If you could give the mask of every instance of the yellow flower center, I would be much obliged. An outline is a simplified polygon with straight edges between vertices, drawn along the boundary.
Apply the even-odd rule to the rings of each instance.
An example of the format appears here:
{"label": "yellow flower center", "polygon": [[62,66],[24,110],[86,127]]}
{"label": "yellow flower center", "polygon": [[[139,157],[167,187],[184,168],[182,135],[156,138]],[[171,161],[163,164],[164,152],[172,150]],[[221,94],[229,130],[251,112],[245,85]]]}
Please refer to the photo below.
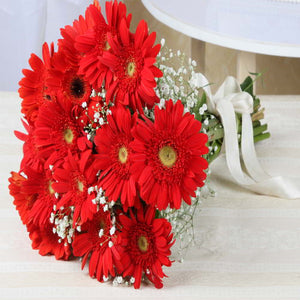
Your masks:
{"label": "yellow flower center", "polygon": [[107,40],[105,43],[104,50],[107,51],[111,48]]}
{"label": "yellow flower center", "polygon": [[165,146],[161,148],[158,155],[160,160],[163,165],[169,168],[173,166],[175,164],[177,157],[176,151],[171,147],[169,146]]}
{"label": "yellow flower center", "polygon": [[149,244],[147,238],[144,236],[140,236],[138,239],[138,246],[141,252],[146,252],[148,250]]}
{"label": "yellow flower center", "polygon": [[74,136],[72,130],[68,128],[66,130],[65,128],[64,135],[64,140],[65,140],[67,144],[71,144],[73,141]]}
{"label": "yellow flower center", "polygon": [[52,187],[52,183],[54,183],[50,180],[48,183],[48,190],[50,194],[51,195],[55,193],[54,189]]}
{"label": "yellow flower center", "polygon": [[83,192],[84,188],[84,186],[83,181],[82,183],[79,179],[77,182],[77,187],[80,192]]}
{"label": "yellow flower center", "polygon": [[119,151],[118,155],[119,161],[123,164],[127,162],[128,155],[128,151],[127,150],[124,146],[120,148]]}
{"label": "yellow flower center", "polygon": [[131,77],[133,76],[135,72],[136,66],[134,62],[129,62],[127,66],[127,74]]}

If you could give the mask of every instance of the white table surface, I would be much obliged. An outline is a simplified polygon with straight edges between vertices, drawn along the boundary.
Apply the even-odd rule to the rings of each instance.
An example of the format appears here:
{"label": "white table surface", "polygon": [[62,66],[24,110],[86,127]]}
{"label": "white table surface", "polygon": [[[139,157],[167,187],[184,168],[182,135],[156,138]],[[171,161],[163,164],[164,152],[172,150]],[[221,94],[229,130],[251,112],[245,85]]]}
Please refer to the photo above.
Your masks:
{"label": "white table surface", "polygon": [[[233,184],[221,159],[212,165],[212,180],[218,195],[204,202],[197,223],[197,235],[200,245],[191,250],[183,263],[176,263],[165,271],[169,277],[164,279],[164,288],[158,291],[152,286],[142,286],[140,290],[124,287],[114,287],[109,284],[101,284],[89,277],[86,269],[82,272],[78,261],[63,262],[55,260],[53,256],[43,257],[36,251],[31,249],[29,238],[12,204],[12,198],[8,193],[8,179],[10,170],[17,171],[22,154],[21,144],[13,135],[13,129],[21,129],[19,118],[20,102],[16,93],[2,93],[0,95],[0,181],[0,299],[116,299],[220,299],[227,300],[266,299],[271,300],[300,299],[300,200],[287,200],[253,194]],[[266,117],[269,123],[272,138],[259,144],[257,150],[262,163],[271,174],[287,172],[289,176],[300,176],[300,96],[262,96],[261,100],[266,109]]]}
{"label": "white table surface", "polygon": [[141,0],[145,6],[153,16],[163,23],[176,30],[196,39],[226,47],[249,52],[279,56],[296,57],[300,57],[300,37],[299,33],[300,25],[300,4],[295,1],[265,0],[253,0],[249,1],[231,0]]}

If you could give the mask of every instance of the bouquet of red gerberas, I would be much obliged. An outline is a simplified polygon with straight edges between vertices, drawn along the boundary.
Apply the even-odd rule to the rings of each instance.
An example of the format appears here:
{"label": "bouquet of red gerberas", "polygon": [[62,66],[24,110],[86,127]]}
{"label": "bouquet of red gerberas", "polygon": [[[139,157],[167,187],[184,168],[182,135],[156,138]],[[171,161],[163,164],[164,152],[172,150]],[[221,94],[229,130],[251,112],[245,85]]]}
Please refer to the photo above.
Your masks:
{"label": "bouquet of red gerberas", "polygon": [[24,117],[23,123],[27,133],[15,132],[16,136],[24,142],[23,149],[24,155],[18,173],[11,172],[9,189],[22,221],[26,226],[34,249],[38,249],[41,255],[53,254],[58,259],[68,260],[72,257],[82,257],[82,268],[89,261],[89,274],[102,282],[110,279],[140,287],[141,279],[148,279],[158,288],[162,288],[162,279],[165,275],[161,266],[171,266],[170,254],[174,241],[171,224],[162,212],[166,209],[174,211],[180,209],[183,203],[190,204],[196,190],[204,184],[208,162],[201,156],[208,153],[206,134],[200,132],[201,124],[191,113],[186,112],[182,101],[169,100],[158,106],[159,99],[155,90],[157,78],[162,77],[164,73],[154,65],[161,46],[155,45],[156,33],[149,33],[146,22],[142,20],[133,33],[129,30],[131,15],[127,15],[126,6],[116,1],[106,3],[106,21],[97,0],[86,9],[85,15],[74,21],[72,25],[61,29],[62,39],[58,40],[58,50],[54,51],[54,45],[43,44],[43,60],[32,54],[29,60],[31,70],[23,70],[24,77],[20,82],[21,111]]}

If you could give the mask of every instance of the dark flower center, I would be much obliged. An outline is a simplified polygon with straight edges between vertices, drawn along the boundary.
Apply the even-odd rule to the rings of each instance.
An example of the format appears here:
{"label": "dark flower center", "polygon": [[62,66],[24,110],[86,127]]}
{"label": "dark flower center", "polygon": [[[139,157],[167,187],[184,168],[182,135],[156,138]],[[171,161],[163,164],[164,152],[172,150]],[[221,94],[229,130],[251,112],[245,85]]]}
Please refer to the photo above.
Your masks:
{"label": "dark flower center", "polygon": [[48,87],[44,86],[43,85],[42,95],[43,93],[43,98],[50,101],[51,99],[51,97],[47,92]]}
{"label": "dark flower center", "polygon": [[106,230],[104,229],[106,229],[106,225],[105,220],[101,219],[100,220],[100,229]]}
{"label": "dark flower center", "polygon": [[81,78],[77,76],[72,79],[70,88],[71,90],[71,94],[77,98],[81,98],[85,93],[85,87],[84,80]]}

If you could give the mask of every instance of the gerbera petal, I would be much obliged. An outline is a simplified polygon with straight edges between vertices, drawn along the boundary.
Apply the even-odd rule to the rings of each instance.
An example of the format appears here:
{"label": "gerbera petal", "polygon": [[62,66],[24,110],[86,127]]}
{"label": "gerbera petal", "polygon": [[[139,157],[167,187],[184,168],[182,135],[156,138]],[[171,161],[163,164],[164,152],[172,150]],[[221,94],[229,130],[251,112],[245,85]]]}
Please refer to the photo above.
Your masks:
{"label": "gerbera petal", "polygon": [[139,183],[141,196],[146,203],[150,205],[154,205],[160,210],[164,209],[169,205],[173,208],[180,209],[182,198],[187,204],[191,203],[190,197],[194,197],[196,188],[202,186],[205,178],[203,174],[208,165],[205,159],[201,156],[206,150],[205,144],[208,137],[200,133],[201,123],[188,113],[184,113],[184,107],[181,101],[177,101],[174,105],[172,99],[166,102],[166,109],[160,109],[157,105],[154,110],[155,118],[154,123],[147,121],[139,121],[137,125],[132,132],[134,140],[131,145],[134,152],[132,169]]}
{"label": "gerbera petal", "polygon": [[134,288],[137,289],[140,287],[142,274],[142,270],[141,266],[137,265],[139,266],[136,266],[134,273],[135,282],[134,283]]}
{"label": "gerbera petal", "polygon": [[94,273],[95,274],[99,259],[100,253],[99,251],[94,251],[91,256],[89,264],[89,273],[90,277],[94,277]]}
{"label": "gerbera petal", "polygon": [[173,243],[172,240],[172,236],[169,235],[170,231],[166,229],[171,228],[170,223],[164,219],[155,219],[155,208],[148,206],[137,210],[136,214],[130,209],[130,223],[128,220],[129,218],[121,215],[120,222],[122,229],[120,233],[121,240],[125,242],[120,244],[121,258],[122,266],[119,267],[119,272],[123,273],[123,277],[128,276],[133,276],[135,279],[135,288],[139,288],[141,283],[142,273],[147,270],[146,276],[158,287],[162,286],[160,278],[164,277],[165,275],[162,271],[162,265],[171,266],[171,261],[167,258],[171,253],[170,248]]}
{"label": "gerbera petal", "polygon": [[125,19],[122,19],[120,23],[120,37],[124,46],[128,46],[130,40],[129,39],[129,32]]}

